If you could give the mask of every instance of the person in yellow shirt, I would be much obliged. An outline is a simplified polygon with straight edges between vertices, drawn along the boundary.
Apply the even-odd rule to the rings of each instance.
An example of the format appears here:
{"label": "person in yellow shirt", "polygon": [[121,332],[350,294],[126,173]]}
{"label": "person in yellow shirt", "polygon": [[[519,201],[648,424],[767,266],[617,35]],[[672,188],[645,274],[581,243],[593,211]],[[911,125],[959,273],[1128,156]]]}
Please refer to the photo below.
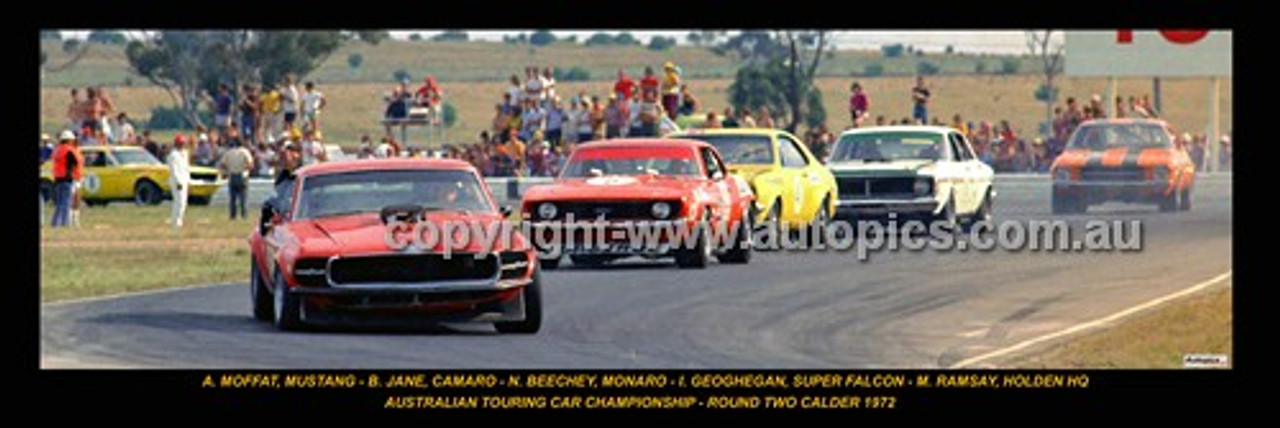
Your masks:
{"label": "person in yellow shirt", "polygon": [[665,62],[664,68],[663,78],[661,82],[662,104],[668,116],[671,120],[675,120],[679,104],[681,84],[679,71],[673,62]]}
{"label": "person in yellow shirt", "polygon": [[963,135],[967,137],[969,136],[969,129],[966,123],[962,119],[961,115],[957,113],[953,117],[953,121],[951,126],[959,131]]}
{"label": "person in yellow shirt", "polygon": [[270,137],[278,135],[281,131],[280,129],[282,106],[282,100],[281,95],[275,85],[269,85],[261,96],[259,111],[262,115],[263,120],[259,121],[259,128],[255,135],[264,135]]}

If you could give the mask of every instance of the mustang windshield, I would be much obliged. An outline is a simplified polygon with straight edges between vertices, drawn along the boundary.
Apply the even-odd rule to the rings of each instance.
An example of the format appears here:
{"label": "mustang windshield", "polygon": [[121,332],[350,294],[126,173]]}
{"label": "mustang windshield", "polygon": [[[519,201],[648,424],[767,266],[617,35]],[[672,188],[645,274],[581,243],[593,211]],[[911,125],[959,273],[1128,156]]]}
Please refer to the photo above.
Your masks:
{"label": "mustang windshield", "polygon": [[638,175],[649,174],[675,176],[701,176],[701,170],[696,162],[696,154],[686,147],[617,147],[599,148],[585,147],[576,150],[561,174],[561,178],[586,178],[605,175]]}
{"label": "mustang windshield", "polygon": [[438,170],[404,170],[384,171],[363,171],[328,174],[309,177],[299,183],[302,187],[298,203],[297,219],[309,219],[332,216],[379,212],[383,207],[400,204],[411,204],[424,206],[430,210],[490,211],[494,209],[484,194],[482,188],[474,174],[466,171]]}
{"label": "mustang windshield", "polygon": [[1134,148],[1171,147],[1172,143],[1164,127],[1158,124],[1150,123],[1101,123],[1082,125],[1072,136],[1069,148],[1093,150],[1097,151],[1115,148]]}
{"label": "mustang windshield", "polygon": [[746,164],[769,165],[773,164],[774,158],[770,137],[762,136],[716,135],[684,135],[679,138],[703,141],[712,145],[719,151],[724,162],[730,164]]}
{"label": "mustang windshield", "polygon": [[837,143],[830,158],[831,162],[859,160],[866,162],[914,159],[925,160],[938,160],[942,154],[943,136],[937,133],[921,132],[871,132],[873,133],[845,134]]}

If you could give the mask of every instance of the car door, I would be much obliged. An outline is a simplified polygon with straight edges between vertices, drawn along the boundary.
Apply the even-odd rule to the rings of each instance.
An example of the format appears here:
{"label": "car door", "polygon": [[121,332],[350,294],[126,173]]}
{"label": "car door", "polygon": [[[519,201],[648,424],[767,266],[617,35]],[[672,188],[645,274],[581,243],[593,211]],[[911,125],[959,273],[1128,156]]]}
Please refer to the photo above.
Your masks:
{"label": "car door", "polygon": [[704,179],[702,188],[708,204],[714,207],[713,212],[714,216],[712,220],[716,225],[728,221],[732,207],[732,196],[733,186],[729,186],[727,178],[727,170],[710,147],[704,147],[699,150],[703,167]]}
{"label": "car door", "polygon": [[778,145],[783,180],[782,193],[783,214],[779,218],[795,226],[805,224],[815,211],[809,205],[806,195],[808,188],[807,182],[809,161],[790,139],[785,136],[779,135],[776,140]]}
{"label": "car door", "polygon": [[81,186],[85,198],[98,200],[103,199],[113,199],[126,198],[131,195],[123,192],[120,185],[122,171],[118,167],[118,163],[108,150],[93,149],[83,151],[83,156],[85,163]]}
{"label": "car door", "polygon": [[990,167],[978,159],[970,143],[963,134],[955,133],[959,148],[963,155],[966,172],[970,179],[970,200],[972,204],[972,210],[977,210],[982,204],[993,183],[994,172]]}
{"label": "car door", "polygon": [[964,213],[969,205],[970,193],[968,192],[967,177],[964,172],[963,158],[964,154],[955,138],[956,133],[947,133],[942,135],[942,143],[945,149],[940,151],[938,160],[935,167],[939,189],[942,194],[949,194],[955,205],[956,213]]}
{"label": "car door", "polygon": [[834,179],[829,170],[805,145],[791,135],[785,135],[785,139],[804,157],[806,164],[803,174],[805,196],[804,197],[806,207],[804,211],[809,219],[814,217],[822,207],[822,201],[830,196],[829,204],[834,203],[836,193]]}

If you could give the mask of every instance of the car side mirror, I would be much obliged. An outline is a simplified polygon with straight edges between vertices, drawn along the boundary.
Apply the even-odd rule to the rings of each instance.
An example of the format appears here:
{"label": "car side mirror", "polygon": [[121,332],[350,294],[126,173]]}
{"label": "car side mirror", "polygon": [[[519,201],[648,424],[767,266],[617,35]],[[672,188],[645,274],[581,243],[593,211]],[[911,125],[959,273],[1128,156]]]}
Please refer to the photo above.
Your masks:
{"label": "car side mirror", "polygon": [[499,207],[499,211],[503,218],[510,217],[514,211],[512,207],[508,205],[504,205]]}

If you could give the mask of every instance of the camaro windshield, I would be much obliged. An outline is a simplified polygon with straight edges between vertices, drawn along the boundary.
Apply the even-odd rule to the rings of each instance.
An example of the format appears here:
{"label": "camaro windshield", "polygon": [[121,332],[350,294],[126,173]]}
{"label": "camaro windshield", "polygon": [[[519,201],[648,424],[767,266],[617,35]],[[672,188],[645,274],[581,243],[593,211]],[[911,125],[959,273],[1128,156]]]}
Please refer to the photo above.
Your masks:
{"label": "camaro windshield", "polygon": [[116,150],[113,154],[118,163],[123,165],[130,164],[154,165],[161,164],[158,160],[148,152],[140,150]]}
{"label": "camaro windshield", "polygon": [[1078,149],[1097,150],[1105,150],[1115,148],[1129,148],[1171,147],[1171,141],[1164,127],[1158,124],[1146,123],[1123,124],[1117,123],[1104,123],[1102,124],[1090,124],[1081,126],[1072,136],[1069,147]]}
{"label": "camaro windshield", "polygon": [[771,165],[775,161],[770,138],[766,136],[712,135],[686,135],[679,138],[700,140],[713,145],[720,153],[724,162],[730,164],[748,164]]}
{"label": "camaro windshield", "polygon": [[830,161],[834,162],[855,160],[872,161],[886,161],[911,159],[928,160],[938,160],[941,155],[943,144],[942,135],[937,133],[917,132],[877,132],[872,133],[846,134],[839,140],[832,153]]}
{"label": "camaro windshield", "polygon": [[675,176],[696,176],[702,174],[695,160],[693,151],[683,147],[655,148],[615,147],[617,148],[579,148],[572,156],[561,175],[562,178],[586,178],[607,175],[638,175],[649,174]]}
{"label": "camaro windshield", "polygon": [[385,171],[364,171],[328,174],[309,177],[303,180],[296,219],[310,219],[331,216],[378,212],[385,206],[410,204],[423,206],[431,210],[490,211],[494,209],[486,197],[475,175],[466,171],[436,170],[405,170]]}

